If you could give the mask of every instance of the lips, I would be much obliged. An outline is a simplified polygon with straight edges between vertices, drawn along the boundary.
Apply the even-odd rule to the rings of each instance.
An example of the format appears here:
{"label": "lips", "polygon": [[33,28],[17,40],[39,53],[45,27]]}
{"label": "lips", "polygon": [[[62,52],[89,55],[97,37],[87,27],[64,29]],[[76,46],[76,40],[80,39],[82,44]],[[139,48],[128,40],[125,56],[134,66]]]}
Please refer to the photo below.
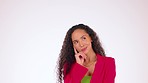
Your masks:
{"label": "lips", "polygon": [[80,50],[83,52],[87,49],[87,48],[87,47]]}

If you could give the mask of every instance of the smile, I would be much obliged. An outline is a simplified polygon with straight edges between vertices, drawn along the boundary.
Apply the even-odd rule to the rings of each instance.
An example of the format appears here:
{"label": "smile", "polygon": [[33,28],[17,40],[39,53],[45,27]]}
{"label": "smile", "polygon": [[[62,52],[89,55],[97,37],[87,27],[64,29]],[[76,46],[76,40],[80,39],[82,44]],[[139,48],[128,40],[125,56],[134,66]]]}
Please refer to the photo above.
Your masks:
{"label": "smile", "polygon": [[80,50],[83,52],[87,49],[87,48],[87,47]]}

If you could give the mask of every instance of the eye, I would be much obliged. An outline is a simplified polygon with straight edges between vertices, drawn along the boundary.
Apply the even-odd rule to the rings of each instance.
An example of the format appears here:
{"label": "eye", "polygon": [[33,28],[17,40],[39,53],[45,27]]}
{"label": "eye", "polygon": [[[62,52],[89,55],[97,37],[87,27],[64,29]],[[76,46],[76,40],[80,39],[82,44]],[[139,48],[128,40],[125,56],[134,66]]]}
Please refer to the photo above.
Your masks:
{"label": "eye", "polygon": [[77,41],[73,41],[73,44],[77,44],[79,42]]}
{"label": "eye", "polygon": [[82,40],[85,40],[86,38],[87,37],[82,37]]}

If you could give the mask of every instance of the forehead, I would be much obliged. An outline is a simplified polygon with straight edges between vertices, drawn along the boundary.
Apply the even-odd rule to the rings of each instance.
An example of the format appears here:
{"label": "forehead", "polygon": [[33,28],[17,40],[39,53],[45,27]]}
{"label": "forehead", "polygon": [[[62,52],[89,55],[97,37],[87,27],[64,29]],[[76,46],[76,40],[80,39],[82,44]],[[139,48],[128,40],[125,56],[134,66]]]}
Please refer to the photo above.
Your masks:
{"label": "forehead", "polygon": [[81,29],[76,29],[72,34],[72,40],[78,39],[79,38],[85,35],[86,36],[88,36],[88,34],[85,30]]}

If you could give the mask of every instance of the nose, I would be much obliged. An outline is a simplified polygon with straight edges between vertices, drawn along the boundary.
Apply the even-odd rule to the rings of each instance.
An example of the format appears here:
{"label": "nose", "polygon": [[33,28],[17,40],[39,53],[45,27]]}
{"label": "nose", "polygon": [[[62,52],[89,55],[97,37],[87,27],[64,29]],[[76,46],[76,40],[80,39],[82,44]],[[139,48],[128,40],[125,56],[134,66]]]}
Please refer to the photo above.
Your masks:
{"label": "nose", "polygon": [[80,47],[83,47],[84,45],[82,41],[79,42]]}

